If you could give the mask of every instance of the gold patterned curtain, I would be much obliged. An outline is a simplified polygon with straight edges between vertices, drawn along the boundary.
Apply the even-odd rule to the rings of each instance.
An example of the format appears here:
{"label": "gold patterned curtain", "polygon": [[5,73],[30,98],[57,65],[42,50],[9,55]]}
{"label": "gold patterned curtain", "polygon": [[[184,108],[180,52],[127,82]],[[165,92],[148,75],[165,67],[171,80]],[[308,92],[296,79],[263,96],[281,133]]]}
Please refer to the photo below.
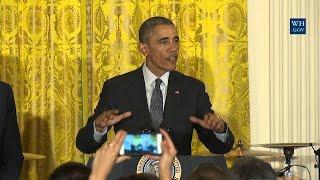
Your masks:
{"label": "gold patterned curtain", "polygon": [[[70,160],[74,161],[85,162],[86,157],[75,148],[75,137],[79,128],[83,126],[96,105],[104,81],[112,77],[134,69],[140,66],[144,60],[137,48],[137,32],[140,25],[144,20],[152,16],[165,16],[172,19],[177,27],[181,41],[180,48],[180,56],[178,62],[178,70],[185,74],[190,75],[204,81],[215,110],[228,122],[237,139],[241,139],[245,144],[249,144],[249,114],[247,46],[247,0],[72,0],[0,0],[0,80],[7,82],[13,86],[17,109],[18,119],[24,152],[42,154],[47,156],[46,160],[30,161],[25,161],[23,170],[22,179],[46,179],[52,170],[62,163]],[[193,148],[193,154],[198,155],[207,153],[205,149],[194,135]]]}

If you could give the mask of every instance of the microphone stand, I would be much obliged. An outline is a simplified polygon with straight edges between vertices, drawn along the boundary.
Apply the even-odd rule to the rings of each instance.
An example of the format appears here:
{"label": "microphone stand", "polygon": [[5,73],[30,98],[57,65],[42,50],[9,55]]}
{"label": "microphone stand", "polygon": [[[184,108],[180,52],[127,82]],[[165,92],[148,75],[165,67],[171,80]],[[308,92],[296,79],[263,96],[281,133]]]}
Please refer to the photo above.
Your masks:
{"label": "microphone stand", "polygon": [[318,179],[320,180],[320,167],[318,166],[320,166],[319,162],[320,158],[320,148],[317,150],[315,150],[311,142],[310,145],[314,151],[314,153],[316,157],[316,164],[313,166],[316,168],[318,168]]}
{"label": "microphone stand", "polygon": [[290,169],[292,167],[291,163],[291,159],[294,153],[294,148],[292,147],[284,147],[283,150],[285,157],[287,166],[284,169],[286,170],[283,172],[285,176],[293,176],[293,174]]}

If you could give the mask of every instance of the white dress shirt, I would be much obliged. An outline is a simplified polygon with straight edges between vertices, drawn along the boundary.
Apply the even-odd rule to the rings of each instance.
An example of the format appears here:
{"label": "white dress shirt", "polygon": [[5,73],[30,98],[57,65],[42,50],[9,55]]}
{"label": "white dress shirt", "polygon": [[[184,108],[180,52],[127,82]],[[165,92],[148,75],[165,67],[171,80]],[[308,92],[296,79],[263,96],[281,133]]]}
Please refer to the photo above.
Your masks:
{"label": "white dress shirt", "polygon": [[[145,62],[142,68],[144,79],[146,92],[148,107],[150,111],[151,98],[153,90],[155,87],[156,82],[155,81],[158,77],[155,75],[147,68]],[[163,75],[159,78],[163,81],[162,82],[160,85],[160,90],[162,91],[163,101],[163,109],[164,111],[166,97],[167,93],[168,81],[170,73],[169,71]]]}

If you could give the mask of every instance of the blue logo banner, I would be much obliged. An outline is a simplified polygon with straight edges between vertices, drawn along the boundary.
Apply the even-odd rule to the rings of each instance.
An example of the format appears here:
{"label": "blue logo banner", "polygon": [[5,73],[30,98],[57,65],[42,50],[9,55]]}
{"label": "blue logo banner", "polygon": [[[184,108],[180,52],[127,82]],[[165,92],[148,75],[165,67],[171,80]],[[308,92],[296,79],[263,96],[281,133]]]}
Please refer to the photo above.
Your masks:
{"label": "blue logo banner", "polygon": [[290,18],[290,34],[306,34],[306,18]]}

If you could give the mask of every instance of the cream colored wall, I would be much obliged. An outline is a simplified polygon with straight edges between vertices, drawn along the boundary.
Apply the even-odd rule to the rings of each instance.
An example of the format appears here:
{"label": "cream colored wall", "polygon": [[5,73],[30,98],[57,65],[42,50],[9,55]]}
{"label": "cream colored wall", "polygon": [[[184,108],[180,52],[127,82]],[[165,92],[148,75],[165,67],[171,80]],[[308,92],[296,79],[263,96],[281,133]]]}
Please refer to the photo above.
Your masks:
{"label": "cream colored wall", "polygon": [[[320,17],[319,13],[320,5],[319,0],[248,0],[248,30],[249,72],[250,115],[251,144],[266,143],[291,143],[320,142],[319,135],[320,126],[319,121],[320,102],[319,91],[320,78],[319,55]],[[300,156],[293,163],[307,166],[312,172],[312,179],[318,179],[318,174],[316,170],[313,166],[315,162],[311,148],[303,148],[295,151],[295,155]],[[307,35],[289,35],[289,18],[294,18],[305,17],[307,20]],[[307,171],[301,168],[293,168],[300,177],[308,178]],[[284,165],[281,161],[277,163],[272,163],[274,167],[281,167]]]}

